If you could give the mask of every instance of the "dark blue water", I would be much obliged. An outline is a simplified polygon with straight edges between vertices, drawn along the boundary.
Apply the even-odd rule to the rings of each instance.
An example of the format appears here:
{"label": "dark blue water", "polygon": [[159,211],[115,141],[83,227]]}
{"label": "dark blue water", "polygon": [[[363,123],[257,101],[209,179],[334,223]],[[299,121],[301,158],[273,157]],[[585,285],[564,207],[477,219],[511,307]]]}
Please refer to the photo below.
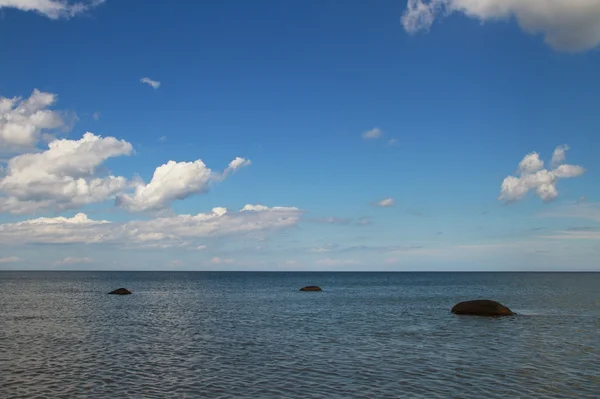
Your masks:
{"label": "dark blue water", "polygon": [[[0,272],[0,398],[195,398],[505,398],[600,398],[600,274],[438,273],[280,273],[58,272]],[[448,310],[459,300],[486,298],[498,300],[523,315],[505,318],[484,318],[452,315]],[[298,293],[300,286],[318,284],[325,289],[320,293]],[[130,288],[135,294],[123,297],[105,294],[118,287]]]}

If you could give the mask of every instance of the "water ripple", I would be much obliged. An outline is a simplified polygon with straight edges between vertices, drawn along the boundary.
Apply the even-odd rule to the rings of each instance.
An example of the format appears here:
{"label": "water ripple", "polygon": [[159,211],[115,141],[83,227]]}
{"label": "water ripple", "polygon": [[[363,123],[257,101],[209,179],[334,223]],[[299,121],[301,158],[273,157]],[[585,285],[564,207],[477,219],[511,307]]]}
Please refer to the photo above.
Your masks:
{"label": "water ripple", "polygon": [[[0,398],[104,398],[114,396],[137,398],[304,398],[526,398],[597,398],[600,391],[600,317],[598,306],[600,280],[597,274],[566,282],[564,276],[552,279],[519,275],[497,279],[446,275],[358,274],[319,275],[319,284],[330,288],[319,294],[298,293],[296,288],[312,283],[304,275],[258,274],[251,277],[235,274],[191,274],[181,275],[150,274],[69,273],[43,274],[34,279],[31,274],[0,273],[0,318]],[[507,304],[518,303],[530,311],[524,316],[495,319],[452,316],[447,309],[464,297],[479,297],[484,290]],[[105,295],[111,288],[124,285],[136,293],[125,298]],[[561,302],[552,301],[552,292],[562,291]]]}

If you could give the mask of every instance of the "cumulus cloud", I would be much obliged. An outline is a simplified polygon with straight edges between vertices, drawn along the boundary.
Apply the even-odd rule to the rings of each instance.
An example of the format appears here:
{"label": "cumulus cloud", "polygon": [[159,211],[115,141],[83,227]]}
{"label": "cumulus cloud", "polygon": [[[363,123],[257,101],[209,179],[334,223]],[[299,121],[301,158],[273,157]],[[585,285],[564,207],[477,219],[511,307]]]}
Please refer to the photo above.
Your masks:
{"label": "cumulus cloud", "polygon": [[193,162],[179,162],[171,161],[156,168],[152,178],[148,184],[138,181],[135,185],[135,190],[133,194],[119,194],[116,199],[116,204],[131,211],[154,211],[164,209],[176,200],[182,200],[192,195],[206,193],[209,189],[210,183],[214,180],[221,181],[229,174],[252,163],[244,158],[236,157],[229,165],[222,174],[215,173],[205,165],[201,159]]}
{"label": "cumulus cloud", "polygon": [[11,263],[23,261],[21,260],[23,259],[13,256],[9,257],[1,257],[0,260],[0,264]]}
{"label": "cumulus cloud", "polygon": [[382,137],[383,133],[379,128],[374,128],[370,130],[362,133],[361,137],[366,140],[378,139],[378,138]]}
{"label": "cumulus cloud", "polygon": [[66,257],[56,262],[55,263],[55,264],[60,265],[69,265],[76,264],[89,263],[93,262],[93,259],[89,257]]}
{"label": "cumulus cloud", "polygon": [[140,79],[140,82],[148,85],[155,89],[157,89],[160,87],[161,83],[160,81],[153,80],[147,77],[143,77],[145,78]]}
{"label": "cumulus cloud", "polygon": [[429,29],[436,18],[458,12],[483,22],[493,20],[506,20],[515,18],[521,28],[526,32],[532,34],[541,34],[549,46],[560,51],[581,51],[591,49],[600,44],[600,2],[596,0],[424,0],[408,0],[406,9],[401,20],[405,30],[410,33]]}
{"label": "cumulus cloud", "polygon": [[230,212],[224,208],[214,208],[211,212],[194,215],[181,215],[145,220],[139,220],[121,223],[114,223],[102,220],[93,220],[81,212],[73,217],[40,218],[14,223],[0,224],[0,243],[7,245],[32,244],[95,244],[120,245],[128,247],[168,248],[177,247],[199,248],[206,239],[237,235],[246,235],[259,232],[266,233],[295,226],[299,220],[301,211],[293,207],[268,207],[261,205],[246,205],[240,212]]}
{"label": "cumulus cloud", "polygon": [[60,112],[48,109],[57,102],[57,96],[54,94],[40,91],[35,89],[32,93],[29,98],[15,97],[10,98],[0,97],[0,149],[5,148],[11,149],[25,147],[32,147],[37,144],[44,133],[51,130],[68,127]]}
{"label": "cumulus cloud", "polygon": [[22,214],[44,209],[63,210],[76,208],[89,204],[103,201],[114,196],[126,187],[126,178],[112,176],[98,177],[96,171],[103,162],[110,158],[131,154],[133,150],[132,145],[124,140],[119,140],[113,137],[101,137],[88,132],[79,140],[54,140],[48,144],[48,150],[38,153],[32,153],[15,156],[9,160],[5,174],[0,180],[0,211]]}
{"label": "cumulus cloud", "polygon": [[66,0],[0,0],[0,9],[5,8],[12,8],[24,11],[33,11],[52,19],[69,18],[84,12],[105,2],[105,0],[95,0],[83,2],[74,2]]}
{"label": "cumulus cloud", "polygon": [[374,205],[380,207],[390,207],[395,205],[395,200],[392,198],[385,198],[375,203]]}
{"label": "cumulus cloud", "polygon": [[552,161],[554,165],[554,169],[550,170],[544,168],[544,163],[540,158],[538,153],[534,152],[527,154],[519,164],[517,172],[518,176],[509,176],[505,178],[501,186],[501,192],[498,199],[509,203],[518,201],[524,198],[530,190],[534,190],[535,194],[540,197],[543,201],[548,202],[554,200],[558,195],[558,191],[556,185],[559,179],[576,177],[584,174],[586,170],[582,166],[564,164],[555,165],[565,160],[564,152],[569,148],[566,146],[560,146],[555,149]]}

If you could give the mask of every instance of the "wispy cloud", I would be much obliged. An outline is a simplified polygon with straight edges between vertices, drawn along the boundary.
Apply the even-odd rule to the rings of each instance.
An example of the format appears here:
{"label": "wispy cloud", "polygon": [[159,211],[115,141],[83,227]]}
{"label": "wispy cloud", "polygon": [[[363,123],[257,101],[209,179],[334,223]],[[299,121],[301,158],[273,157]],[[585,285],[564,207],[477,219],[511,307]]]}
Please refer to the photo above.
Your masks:
{"label": "wispy cloud", "polygon": [[395,205],[395,201],[394,199],[390,197],[391,198],[386,198],[374,203],[373,205],[379,207],[391,207]]}
{"label": "wispy cloud", "polygon": [[324,246],[309,249],[309,252],[320,253],[329,252],[338,248],[338,245],[333,243],[329,243],[325,245],[322,245]]}
{"label": "wispy cloud", "polygon": [[418,250],[424,248],[422,245],[402,245],[380,246],[362,245],[353,246],[347,247],[341,250],[341,252],[359,252],[363,251],[376,252],[404,252]]}
{"label": "wispy cloud", "polygon": [[140,79],[140,82],[148,85],[155,89],[157,89],[161,86],[161,82],[159,81],[153,80],[147,77],[143,77],[145,78]]}
{"label": "wispy cloud", "polygon": [[388,142],[386,144],[389,146],[394,146],[398,145],[399,141],[395,138],[390,138],[390,139],[386,141]]}
{"label": "wispy cloud", "polygon": [[567,228],[567,231],[574,232],[590,231],[594,231],[598,230],[598,228],[591,226],[573,226],[575,227],[571,227]]}
{"label": "wispy cloud", "polygon": [[365,225],[369,225],[372,224],[372,218],[368,217],[361,217],[357,222],[357,224],[365,226]]}
{"label": "wispy cloud", "polygon": [[366,131],[361,134],[361,137],[366,140],[369,140],[378,139],[382,137],[383,133],[379,128],[373,128],[373,129]]}
{"label": "wispy cloud", "polygon": [[67,257],[55,262],[55,264],[60,265],[67,265],[78,264],[89,263],[93,262],[93,259],[89,257]]}
{"label": "wispy cloud", "polygon": [[331,216],[327,217],[317,218],[308,218],[304,220],[317,223],[329,224],[334,225],[344,225],[350,223],[352,219],[348,218],[342,218]]}
{"label": "wispy cloud", "polygon": [[210,261],[210,263],[215,264],[231,264],[235,262],[235,261],[236,260],[232,259],[217,257],[213,257]]}
{"label": "wispy cloud", "polygon": [[92,114],[92,118],[97,121],[98,120],[100,119],[101,115],[101,113],[99,112],[95,112]]}
{"label": "wispy cloud", "polygon": [[22,259],[18,257],[12,256],[10,257],[4,257],[0,258],[0,264],[11,263],[18,262],[22,261]]}
{"label": "wispy cloud", "polygon": [[0,0],[0,9],[5,8],[12,8],[24,11],[29,11],[36,12],[51,19],[70,18],[82,13],[105,2],[105,0],[96,0],[74,3],[63,0]]}
{"label": "wispy cloud", "polygon": [[562,205],[550,210],[544,211],[537,214],[537,217],[546,218],[563,218],[582,219],[596,221],[600,222],[600,203],[592,202],[585,202],[581,203],[578,203]]}
{"label": "wispy cloud", "polygon": [[568,230],[566,231],[560,231],[554,234],[542,236],[539,236],[539,238],[554,239],[570,239],[585,240],[589,239],[596,240],[600,240],[600,231],[576,231]]}

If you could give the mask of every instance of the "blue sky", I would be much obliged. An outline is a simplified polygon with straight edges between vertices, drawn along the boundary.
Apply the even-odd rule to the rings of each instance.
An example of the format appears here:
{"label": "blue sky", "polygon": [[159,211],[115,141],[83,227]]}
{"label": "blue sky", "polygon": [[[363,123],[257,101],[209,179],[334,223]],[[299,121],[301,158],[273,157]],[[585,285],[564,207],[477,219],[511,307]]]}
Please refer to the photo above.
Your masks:
{"label": "blue sky", "polygon": [[343,2],[307,0],[302,2],[254,1],[148,3],[139,0],[78,3],[44,0],[31,10],[25,2],[0,0],[0,99],[0,205],[0,269],[333,270],[597,270],[600,252],[599,129],[597,106],[600,30],[600,8],[595,0],[583,0],[567,9],[558,3],[478,0]]}

